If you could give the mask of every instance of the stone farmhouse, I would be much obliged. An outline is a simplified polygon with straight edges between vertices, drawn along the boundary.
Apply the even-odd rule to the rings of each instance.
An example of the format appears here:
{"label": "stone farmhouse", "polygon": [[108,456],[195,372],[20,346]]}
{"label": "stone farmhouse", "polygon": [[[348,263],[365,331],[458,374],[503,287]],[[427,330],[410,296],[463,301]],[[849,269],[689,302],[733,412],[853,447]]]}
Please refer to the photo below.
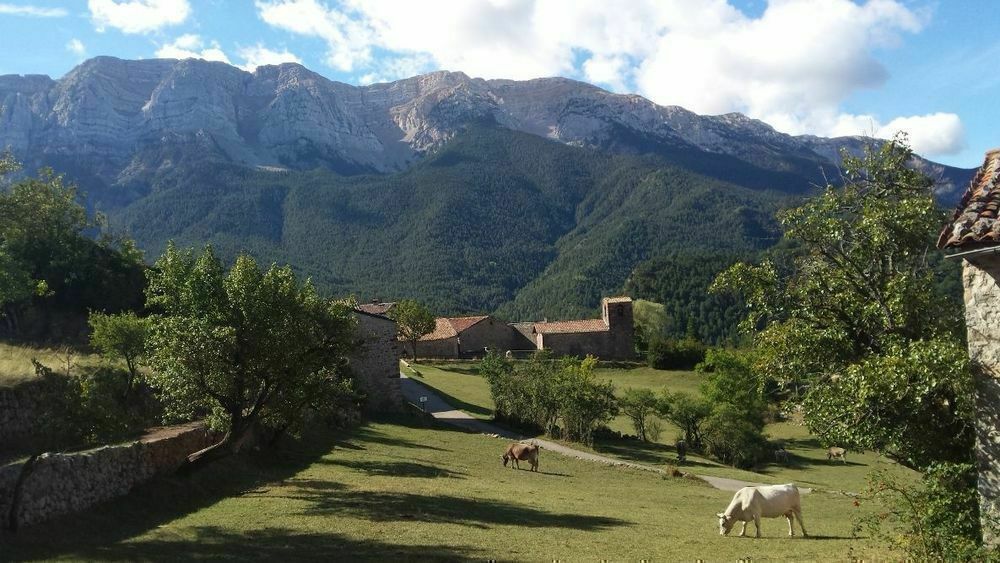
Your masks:
{"label": "stone farmhouse", "polygon": [[[984,519],[989,515],[999,516],[998,503],[1000,499],[1000,218],[1000,148],[987,152],[984,162],[963,197],[951,222],[945,226],[938,241],[938,248],[958,250],[949,257],[962,259],[963,281],[968,347],[977,389],[977,443],[978,485]],[[1000,538],[985,538],[995,544]]]}
{"label": "stone farmhouse", "polygon": [[358,382],[368,397],[367,407],[369,411],[392,411],[399,410],[403,404],[400,386],[399,361],[402,349],[398,336],[397,322],[384,315],[368,312],[360,307],[356,307],[354,313],[358,322],[356,334],[356,345],[354,353],[349,357],[350,367],[355,374]]}
{"label": "stone farmhouse", "polygon": [[[470,358],[484,355],[487,349],[514,353],[547,349],[557,356],[566,355],[576,356],[593,355],[602,359],[625,360],[634,358],[634,335],[632,301],[629,297],[602,298],[602,318],[580,320],[507,323],[488,315],[467,317],[443,317],[436,319],[436,330],[417,341],[418,356],[440,358]],[[413,353],[406,343],[408,353]]]}

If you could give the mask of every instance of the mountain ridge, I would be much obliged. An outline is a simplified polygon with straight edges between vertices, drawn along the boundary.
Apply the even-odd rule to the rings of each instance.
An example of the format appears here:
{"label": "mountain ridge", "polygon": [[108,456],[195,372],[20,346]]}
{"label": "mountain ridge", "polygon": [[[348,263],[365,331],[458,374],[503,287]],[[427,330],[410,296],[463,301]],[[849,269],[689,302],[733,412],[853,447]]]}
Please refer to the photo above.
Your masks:
{"label": "mountain ridge", "polygon": [[[622,128],[660,143],[734,157],[762,168],[810,174],[839,163],[834,157],[841,146],[856,154],[867,140],[861,137],[828,138],[782,134],[764,122],[736,113],[704,117],[677,106],[660,106],[636,94],[616,94],[581,81],[558,77],[522,81],[472,78],[461,72],[438,71],[392,82],[355,86],[327,79],[297,63],[261,66],[252,73],[224,63],[190,59],[154,59],[131,61],[103,56],[85,61],[58,80],[41,75],[0,75],[0,143],[28,162],[45,155],[99,156],[116,164],[97,174],[113,184],[115,166],[124,171],[137,147],[154,145],[169,135],[208,135],[218,156],[249,166],[301,169],[323,166],[341,173],[399,172],[446,142],[469,120],[490,120],[501,126],[572,145],[629,152],[637,148],[616,146],[616,129]],[[931,175],[952,183],[940,189],[945,200],[954,199],[961,170],[920,159],[920,166]]]}

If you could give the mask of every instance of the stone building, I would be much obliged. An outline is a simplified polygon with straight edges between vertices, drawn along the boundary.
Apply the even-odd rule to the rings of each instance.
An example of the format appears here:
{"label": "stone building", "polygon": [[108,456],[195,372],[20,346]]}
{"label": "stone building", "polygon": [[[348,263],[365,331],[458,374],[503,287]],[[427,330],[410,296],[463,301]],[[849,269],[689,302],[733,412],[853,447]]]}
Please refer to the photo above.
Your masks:
{"label": "stone building", "polygon": [[349,358],[350,366],[363,390],[368,397],[368,411],[389,411],[398,410],[402,405],[402,396],[400,388],[399,362],[401,351],[396,322],[386,316],[372,313],[356,308],[355,315],[358,322],[356,347],[354,352]]}
{"label": "stone building", "polygon": [[[454,358],[467,358],[484,356],[487,348],[506,351],[513,347],[520,337],[509,325],[489,315],[483,316],[459,317],[437,317],[435,330],[421,338],[417,344],[417,357]],[[413,355],[409,343],[404,343],[407,353]]]}
{"label": "stone building", "polygon": [[[627,297],[602,298],[602,318],[551,322],[523,322],[507,324],[491,316],[437,318],[435,330],[418,341],[417,356],[437,358],[469,358],[483,355],[487,348],[503,352],[512,351],[524,356],[528,351],[547,350],[558,356],[578,356],[593,355],[604,360],[628,360],[634,358],[634,337],[632,300]],[[406,353],[413,354],[407,342]]]}
{"label": "stone building", "polygon": [[575,356],[592,355],[604,360],[628,360],[634,358],[634,333],[632,301],[629,297],[602,298],[602,318],[596,319],[534,323],[532,330],[536,350],[548,350],[558,356],[566,355]]}
{"label": "stone building", "polygon": [[[957,250],[949,257],[961,259],[968,347],[977,389],[977,443],[978,485],[984,515],[988,513],[998,515],[1000,496],[1000,219],[1000,148],[986,153],[985,160],[962,199],[951,222],[945,226],[938,241],[938,248]],[[987,538],[995,544],[1000,538]]]}

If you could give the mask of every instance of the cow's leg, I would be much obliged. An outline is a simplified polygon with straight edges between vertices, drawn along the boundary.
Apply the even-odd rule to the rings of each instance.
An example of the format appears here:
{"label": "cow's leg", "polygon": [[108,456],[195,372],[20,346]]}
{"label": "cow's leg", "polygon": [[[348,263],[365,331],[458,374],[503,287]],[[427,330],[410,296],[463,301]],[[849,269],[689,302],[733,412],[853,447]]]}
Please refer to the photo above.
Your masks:
{"label": "cow's leg", "polygon": [[794,513],[797,520],[801,529],[803,537],[807,537],[807,534],[802,516],[801,507],[799,506],[794,509]]}
{"label": "cow's leg", "polygon": [[789,536],[794,537],[793,520],[793,514],[794,513],[790,512],[786,514],[785,515],[785,516],[787,520],[789,532]]}
{"label": "cow's leg", "polygon": [[756,538],[760,538],[761,537],[760,526],[760,517],[757,513],[754,516],[754,522],[756,530]]}
{"label": "cow's leg", "polygon": [[742,527],[741,532],[739,535],[741,537],[745,537],[746,533],[746,530],[748,522],[747,521],[743,521],[742,523]]}
{"label": "cow's leg", "polygon": [[516,469],[520,470],[519,469],[519,461],[517,457],[514,457],[514,462]]}

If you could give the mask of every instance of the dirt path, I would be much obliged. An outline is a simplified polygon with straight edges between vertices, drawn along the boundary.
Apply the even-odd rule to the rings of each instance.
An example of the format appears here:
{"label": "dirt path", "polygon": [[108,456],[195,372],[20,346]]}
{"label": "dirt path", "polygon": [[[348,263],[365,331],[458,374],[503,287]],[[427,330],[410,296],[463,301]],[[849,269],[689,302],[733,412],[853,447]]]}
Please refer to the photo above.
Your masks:
{"label": "dirt path", "polygon": [[[588,452],[577,450],[559,443],[537,438],[528,438],[475,418],[445,402],[434,390],[417,381],[401,373],[401,389],[406,400],[416,405],[423,404],[426,411],[436,419],[449,424],[487,435],[535,444],[544,449],[569,457],[609,465],[626,467],[663,474],[667,474],[664,469],[653,466],[626,461]],[[754,486],[763,484],[726,478],[692,474],[718,489],[728,491],[736,491],[745,486]],[[801,492],[810,493],[811,489],[799,487]],[[426,399],[424,403],[419,402],[422,396]]]}

